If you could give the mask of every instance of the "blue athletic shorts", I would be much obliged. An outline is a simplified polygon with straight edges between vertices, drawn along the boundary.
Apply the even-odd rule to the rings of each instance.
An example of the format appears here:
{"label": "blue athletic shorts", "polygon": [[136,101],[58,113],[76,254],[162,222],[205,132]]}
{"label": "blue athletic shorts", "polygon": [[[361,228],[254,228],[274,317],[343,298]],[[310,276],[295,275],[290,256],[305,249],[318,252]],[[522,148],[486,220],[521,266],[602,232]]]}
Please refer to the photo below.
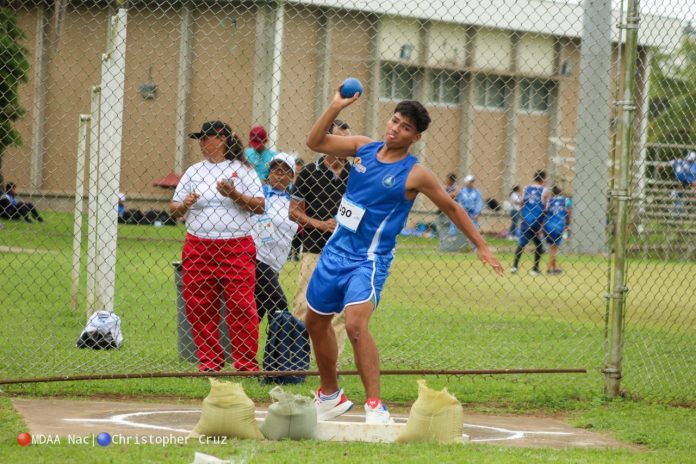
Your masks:
{"label": "blue athletic shorts", "polygon": [[563,231],[545,231],[545,239],[548,244],[560,246],[562,242],[563,238]]}
{"label": "blue athletic shorts", "polygon": [[309,282],[306,297],[309,308],[319,314],[340,314],[346,306],[371,301],[377,307],[379,303],[380,297],[390,269],[392,258],[378,258],[374,261],[362,258],[348,257],[337,254],[325,249],[322,253]]}
{"label": "blue athletic shorts", "polygon": [[541,229],[541,222],[535,222],[534,224],[530,224],[523,220],[520,225],[520,236],[518,241],[518,245],[523,247],[529,243],[538,234]]}

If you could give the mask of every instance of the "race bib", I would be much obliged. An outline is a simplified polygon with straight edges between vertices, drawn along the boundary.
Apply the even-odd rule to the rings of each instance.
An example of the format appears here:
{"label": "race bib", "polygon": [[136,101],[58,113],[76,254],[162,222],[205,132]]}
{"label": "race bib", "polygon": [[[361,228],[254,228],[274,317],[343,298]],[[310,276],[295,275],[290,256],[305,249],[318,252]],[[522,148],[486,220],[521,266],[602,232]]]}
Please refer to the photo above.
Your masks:
{"label": "race bib", "polygon": [[336,220],[341,226],[345,227],[353,232],[356,232],[361,221],[365,213],[365,209],[349,200],[344,196],[338,209]]}
{"label": "race bib", "polygon": [[273,233],[274,231],[274,225],[270,218],[264,215],[257,220],[256,227],[256,235],[259,242],[264,244],[273,243],[274,241]]}

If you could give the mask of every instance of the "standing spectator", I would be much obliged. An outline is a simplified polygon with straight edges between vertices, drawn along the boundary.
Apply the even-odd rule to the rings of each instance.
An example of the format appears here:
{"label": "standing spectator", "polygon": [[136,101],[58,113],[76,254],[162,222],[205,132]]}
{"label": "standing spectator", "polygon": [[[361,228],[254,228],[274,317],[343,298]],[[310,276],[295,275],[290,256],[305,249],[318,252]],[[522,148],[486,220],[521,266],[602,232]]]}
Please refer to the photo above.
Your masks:
{"label": "standing spectator", "polygon": [[297,181],[297,178],[304,167],[304,160],[301,158],[297,158],[295,161],[295,176],[289,188],[290,189],[290,193],[292,193],[292,189],[295,188],[295,181]]}
{"label": "standing spectator", "polygon": [[508,237],[515,240],[519,235],[519,229],[518,231],[520,216],[520,212],[522,207],[523,201],[523,197],[521,191],[520,185],[514,185],[510,194],[509,199],[510,205],[511,225],[508,232]]}
{"label": "standing spectator", "polygon": [[279,274],[287,259],[293,237],[297,229],[298,225],[289,218],[290,196],[287,189],[294,176],[295,160],[291,155],[284,153],[278,153],[270,162],[268,182],[263,188],[266,204],[266,209],[264,214],[258,218],[255,240],[257,249],[256,280],[256,288],[255,292],[257,312],[260,320],[267,314],[288,309],[287,299],[279,281]]}
{"label": "standing spectator", "polygon": [[[468,214],[477,230],[480,229],[478,219],[483,208],[484,204],[481,192],[478,188],[474,187],[475,177],[472,175],[467,175],[464,180],[464,187],[460,190],[455,199]],[[452,223],[450,223],[449,235],[455,235],[460,233],[458,228]],[[475,245],[472,244],[473,250],[476,250]]]}
{"label": "standing spectator", "polygon": [[460,190],[459,186],[457,184],[457,175],[454,173],[449,173],[446,177],[445,186],[445,190],[452,199],[456,199],[457,196]]}
{"label": "standing spectator", "polygon": [[[306,294],[308,284],[323,249],[336,227],[335,217],[346,188],[350,167],[345,159],[325,154],[315,162],[305,166],[298,177],[290,208],[290,217],[304,228],[303,241],[303,253],[301,261],[296,293],[293,302],[293,315],[303,321],[308,310]],[[339,358],[347,338],[345,327],[345,317],[343,313],[333,317],[332,324],[337,340]],[[345,136],[350,135],[350,126],[342,120],[334,120],[328,131],[330,135]]]}
{"label": "standing spectator", "polygon": [[186,216],[187,233],[182,252],[183,297],[186,304],[187,318],[191,325],[201,372],[220,371],[225,364],[224,352],[219,342],[220,300],[221,294],[226,304],[226,323],[233,349],[234,368],[241,371],[258,371],[259,367],[256,358],[258,346],[258,318],[255,301],[255,264],[256,248],[251,234],[256,218],[252,215],[263,213],[265,202],[261,183],[252,166],[245,160],[244,155],[229,126],[221,121],[211,121],[203,123],[201,131],[189,134],[191,138],[198,139],[204,160],[189,167],[178,184],[170,206],[171,214],[176,217]]}
{"label": "standing spectator", "polygon": [[534,262],[533,268],[530,272],[531,275],[536,276],[540,275],[539,266],[540,257],[544,250],[541,238],[539,236],[543,225],[544,215],[549,196],[549,191],[544,186],[546,175],[545,170],[539,170],[534,173],[533,182],[524,188],[523,201],[520,216],[521,214],[520,236],[515,254],[513,266],[510,273],[517,273],[520,258],[525,247],[531,239],[535,245]]}
{"label": "standing spectator", "polygon": [[252,164],[262,182],[266,182],[268,175],[270,162],[276,153],[267,147],[268,139],[268,135],[266,129],[260,125],[256,125],[250,130],[249,137],[249,146],[245,149],[244,154],[248,162]]}
{"label": "standing spectator", "polygon": [[5,186],[4,191],[0,197],[0,217],[4,217],[10,219],[24,219],[27,223],[32,223],[33,219],[39,222],[44,222],[44,220],[38,212],[32,202],[24,202],[17,199],[16,192],[16,184],[13,182],[8,182]]}
{"label": "standing spectator", "polygon": [[[289,259],[293,261],[299,261],[302,250],[302,236],[304,232],[302,226],[298,225],[298,229],[293,238],[290,251]],[[289,193],[292,195],[294,191],[298,176],[304,167],[305,163],[300,157],[295,160],[295,167],[293,181],[288,188]]]}
{"label": "standing spectator", "polygon": [[567,198],[562,195],[562,190],[557,186],[552,187],[552,195],[547,206],[543,228],[546,241],[550,246],[549,261],[547,272],[548,275],[556,275],[562,272],[557,263],[557,255],[559,247],[562,242],[564,233],[568,230],[570,222],[570,211]]}

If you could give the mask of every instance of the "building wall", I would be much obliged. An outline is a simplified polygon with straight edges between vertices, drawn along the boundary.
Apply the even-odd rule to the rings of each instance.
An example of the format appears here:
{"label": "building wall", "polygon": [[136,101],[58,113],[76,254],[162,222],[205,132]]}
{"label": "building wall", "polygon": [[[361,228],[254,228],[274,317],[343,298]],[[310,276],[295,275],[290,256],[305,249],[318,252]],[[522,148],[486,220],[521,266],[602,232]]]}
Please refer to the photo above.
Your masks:
{"label": "building wall", "polygon": [[[256,25],[256,11],[252,9],[244,9],[227,6],[216,5],[193,11],[193,30],[191,60],[190,107],[187,124],[188,131],[197,131],[204,121],[218,119],[228,122],[245,144],[248,140],[248,132],[255,122],[253,116],[254,69],[256,61],[255,43]],[[199,161],[201,157],[197,142],[192,139],[189,143],[187,165]],[[167,156],[173,161],[173,149]],[[168,173],[172,168],[163,171],[160,175]]]}
{"label": "building wall", "polygon": [[506,114],[502,111],[474,110],[473,115],[472,144],[470,167],[469,172],[460,172],[462,176],[470,174],[475,176],[477,180],[477,186],[485,197],[503,198],[502,175],[505,159]]}
{"label": "building wall", "polygon": [[473,66],[481,70],[498,71],[508,71],[512,63],[512,47],[509,32],[503,30],[483,29],[479,29],[476,34],[475,41],[475,49],[473,59]]}
{"label": "building wall", "polygon": [[[330,68],[329,79],[329,100],[325,102],[327,106],[338,86],[346,77],[354,77],[358,79],[366,86],[369,81],[370,73],[370,64],[368,58],[371,52],[370,40],[376,32],[376,28],[372,26],[372,19],[362,14],[354,13],[347,17],[342,17],[334,21],[331,33]],[[366,93],[340,116],[349,123],[354,134],[367,134],[366,124],[368,108],[368,100]],[[367,88],[366,92],[377,90]]]}
{"label": "building wall", "polygon": [[[359,135],[373,131],[380,137],[397,101],[376,97],[376,109],[369,108],[370,94],[381,89],[371,87],[374,57],[381,63],[405,63],[420,77],[414,97],[423,101],[433,117],[433,124],[414,151],[423,154],[423,162],[442,180],[447,172],[475,175],[484,196],[505,200],[509,187],[504,176],[506,164],[512,160],[512,182],[525,184],[535,169],[546,167],[553,156],[574,157],[571,148],[553,147],[548,138],[556,137],[574,142],[580,56],[578,40],[530,34],[515,35],[508,31],[434,22],[427,23],[425,32],[420,20],[376,16],[353,11],[349,14],[312,7],[286,5],[285,9],[277,149],[292,151],[309,160],[318,156],[307,149],[304,142],[315,118],[318,105],[325,108],[339,83],[347,76],[358,77],[366,86],[365,95],[341,114]],[[174,170],[181,13],[178,9],[163,10],[132,6],[129,16],[121,188],[131,198],[168,198],[171,193],[151,186],[151,181]],[[221,119],[229,122],[245,143],[254,120],[259,86],[254,78],[264,54],[272,52],[272,40],[257,39],[259,16],[254,6],[210,4],[193,11],[191,30],[191,68],[189,109],[185,122],[186,132],[197,130],[204,120]],[[60,47],[49,50],[43,186],[42,193],[63,192],[67,195],[74,189],[78,113],[89,113],[89,87],[99,82],[100,58],[106,41],[107,13],[104,9],[77,7],[67,11]],[[481,109],[473,99],[451,104],[429,103],[432,72],[443,69],[460,72],[473,87],[481,73],[520,80],[527,77],[556,80],[553,110],[540,115],[521,112],[511,97],[502,110]],[[22,148],[10,148],[5,158],[5,176],[24,187],[29,186],[32,120],[28,115],[18,126],[26,142]],[[26,47],[33,53],[36,18],[36,10],[19,11],[20,24],[27,33]],[[152,81],[158,86],[157,97],[148,101],[139,94],[139,86],[148,81],[151,66]],[[188,140],[185,167],[201,159],[196,141]],[[21,87],[21,99],[30,111],[33,82]],[[320,71],[325,64],[328,92],[325,102],[317,102],[323,87]],[[469,122],[471,138],[461,143],[464,122]],[[568,63],[569,75],[559,75],[562,63]],[[506,139],[514,126],[514,140]],[[404,45],[408,45],[410,56],[404,55]],[[322,31],[323,23],[329,24],[329,31]],[[365,125],[373,118],[375,128]],[[372,41],[379,28],[379,41]],[[572,170],[572,162],[562,168]]]}
{"label": "building wall", "polygon": [[[151,11],[146,10],[129,16],[128,21],[123,136],[121,171],[121,190],[128,193],[133,192],[148,196],[162,194],[162,190],[151,185],[152,180],[164,176],[174,169],[174,162],[177,112],[176,101],[178,70],[179,30],[176,26],[180,20],[177,10]],[[157,88],[157,98],[143,99],[139,90],[141,85],[150,82],[150,75]]]}

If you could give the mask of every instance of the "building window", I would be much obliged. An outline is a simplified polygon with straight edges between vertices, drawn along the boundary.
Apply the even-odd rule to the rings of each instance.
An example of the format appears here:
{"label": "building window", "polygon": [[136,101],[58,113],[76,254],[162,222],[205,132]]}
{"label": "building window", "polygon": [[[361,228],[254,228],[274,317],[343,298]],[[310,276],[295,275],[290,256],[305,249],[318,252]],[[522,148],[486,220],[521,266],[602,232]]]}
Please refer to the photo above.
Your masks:
{"label": "building window", "polygon": [[415,91],[419,76],[419,70],[415,68],[400,65],[386,64],[381,65],[380,96],[382,98],[393,100],[407,100],[414,99]]}
{"label": "building window", "polygon": [[482,107],[492,109],[504,109],[505,105],[510,89],[509,78],[501,76],[478,76],[476,79],[476,105]]}
{"label": "building window", "polygon": [[449,104],[459,104],[460,100],[460,89],[463,76],[461,73],[439,70],[434,70],[430,84],[430,101],[434,103]]}
{"label": "building window", "polygon": [[522,79],[520,82],[520,97],[519,101],[520,111],[529,112],[544,113],[548,111],[550,104],[552,94],[556,85],[554,81],[550,81],[535,79]]}

